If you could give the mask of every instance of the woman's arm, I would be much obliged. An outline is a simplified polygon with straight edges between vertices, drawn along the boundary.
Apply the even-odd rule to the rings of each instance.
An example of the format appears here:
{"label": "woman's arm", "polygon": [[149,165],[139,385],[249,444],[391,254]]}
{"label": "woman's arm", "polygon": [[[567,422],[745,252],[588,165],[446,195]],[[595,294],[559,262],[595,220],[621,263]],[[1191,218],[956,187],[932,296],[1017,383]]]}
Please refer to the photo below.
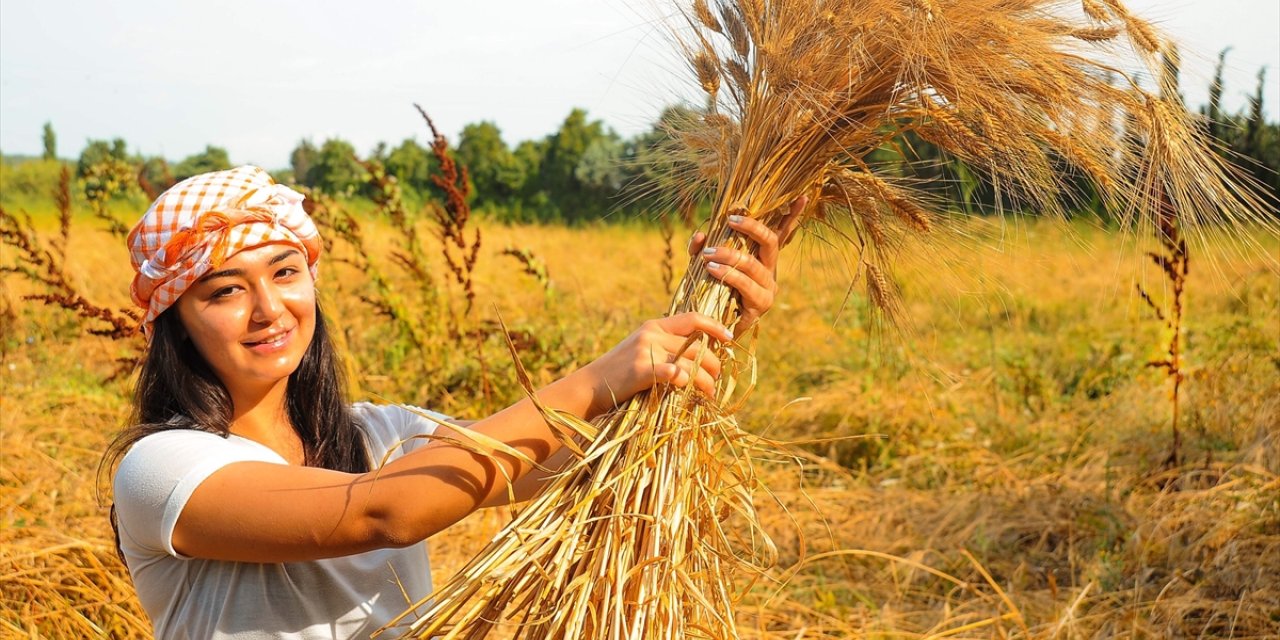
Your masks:
{"label": "woman's arm", "polygon": [[505,491],[497,493],[481,507],[500,507],[523,503],[529,501],[557,475],[566,469],[573,459],[572,452],[568,448],[562,447],[543,463],[544,469],[535,469],[517,479],[511,487],[514,498]]}
{"label": "woman's arm", "polygon": [[[507,478],[518,479],[532,468],[527,462],[506,454],[482,456],[440,439],[367,474],[350,474],[316,468],[254,462],[233,463],[213,473],[194,490],[174,527],[173,546],[180,554],[201,558],[254,562],[284,562],[347,555],[381,547],[410,545],[431,536],[485,504],[507,499]],[[544,405],[590,419],[656,383],[693,384],[710,394],[720,363],[708,353],[695,365],[696,346],[677,354],[688,336],[698,331],[719,338],[727,337],[727,330],[713,319],[697,314],[684,314],[646,323],[606,355],[536,393]],[[547,461],[561,446],[532,402],[527,398],[473,425],[473,430],[506,443],[539,463]]]}
{"label": "woman's arm", "polygon": [[[500,492],[481,506],[485,508],[506,506],[526,502],[532,499],[545,484],[565,469],[573,458],[571,451],[563,446],[542,464],[543,468],[535,468],[517,479],[511,486],[511,494]],[[470,420],[449,419],[446,424],[470,429],[478,421]],[[456,438],[464,437],[455,433],[451,433],[447,426],[439,426],[434,433]],[[580,447],[586,445],[586,441],[578,438]]]}

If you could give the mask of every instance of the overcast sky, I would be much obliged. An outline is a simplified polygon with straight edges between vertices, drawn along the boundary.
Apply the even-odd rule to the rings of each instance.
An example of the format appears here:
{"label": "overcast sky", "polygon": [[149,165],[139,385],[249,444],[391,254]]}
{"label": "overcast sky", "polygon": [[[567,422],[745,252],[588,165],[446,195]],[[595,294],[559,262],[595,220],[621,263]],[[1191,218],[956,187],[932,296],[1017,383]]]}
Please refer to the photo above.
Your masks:
{"label": "overcast sky", "polygon": [[[211,143],[228,148],[233,162],[284,168],[290,151],[301,138],[344,137],[365,153],[377,142],[428,137],[411,103],[419,102],[452,138],[467,122],[496,121],[509,144],[553,132],[572,107],[583,107],[625,136],[646,128],[663,106],[694,94],[660,27],[653,20],[672,0],[488,0],[475,2],[282,0],[247,2],[0,0],[0,150],[8,154],[39,154],[43,122],[52,121],[62,157],[76,157],[87,139],[123,137],[133,150],[177,160]],[[1265,0],[1130,0],[1129,6],[1182,42],[1184,55],[1184,88],[1190,105],[1203,104],[1216,52],[1229,45],[1226,104],[1232,111],[1242,107],[1260,66],[1269,66],[1266,98],[1268,119],[1276,120],[1280,94],[1280,1]]]}

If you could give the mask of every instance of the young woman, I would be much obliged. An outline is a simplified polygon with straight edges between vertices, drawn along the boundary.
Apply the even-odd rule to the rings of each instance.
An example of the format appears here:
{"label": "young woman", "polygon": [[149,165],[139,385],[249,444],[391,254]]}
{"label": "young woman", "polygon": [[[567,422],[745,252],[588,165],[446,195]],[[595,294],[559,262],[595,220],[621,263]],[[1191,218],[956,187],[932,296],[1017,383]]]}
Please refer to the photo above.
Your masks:
{"label": "young woman", "polygon": [[[133,300],[143,309],[148,348],[135,395],[133,420],[107,452],[107,463],[115,463],[113,518],[121,551],[158,638],[364,638],[406,607],[406,599],[431,592],[425,541],[481,507],[506,503],[510,476],[517,500],[530,498],[543,478],[518,459],[480,457],[454,445],[413,436],[447,432],[449,428],[402,406],[349,405],[314,287],[322,244],[298,193],[275,183],[258,167],[244,167],[187,178],[160,196],[128,237],[134,267]],[[688,336],[699,331],[718,340],[732,339],[729,329],[707,316],[686,314],[647,322],[602,357],[537,392],[544,404],[590,419],[654,384],[693,385],[709,393],[721,366],[713,356],[694,362],[694,351],[678,352]],[[745,323],[753,322],[772,305],[779,233],[744,218],[734,228],[760,243],[759,257],[720,248],[703,249],[701,234],[690,245],[710,263],[709,271],[743,295]],[[556,438],[527,399],[468,426],[513,446],[552,469],[564,455]]]}

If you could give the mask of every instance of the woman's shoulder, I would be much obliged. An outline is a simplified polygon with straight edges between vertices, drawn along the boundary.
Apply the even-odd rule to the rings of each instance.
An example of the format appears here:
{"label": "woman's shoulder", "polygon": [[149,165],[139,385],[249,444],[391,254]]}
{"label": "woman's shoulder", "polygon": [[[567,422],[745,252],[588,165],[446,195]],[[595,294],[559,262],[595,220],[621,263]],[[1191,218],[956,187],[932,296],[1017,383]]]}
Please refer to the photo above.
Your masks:
{"label": "woman's shoulder", "polygon": [[122,547],[127,554],[144,550],[151,555],[160,554],[177,555],[171,544],[172,530],[187,500],[201,482],[217,470],[229,464],[240,462],[259,462],[284,463],[277,453],[264,446],[236,436],[225,437],[211,432],[187,428],[170,428],[146,435],[133,443],[122,457],[113,477],[113,502],[120,526]]}
{"label": "woman's shoulder", "polygon": [[367,402],[357,402],[352,405],[352,412],[357,421],[367,426],[392,426],[398,431],[402,430],[405,425],[410,425],[414,428],[419,428],[423,425],[429,425],[432,429],[437,423],[452,420],[451,416],[435,411],[407,404],[380,404]]}
{"label": "woman's shoulder", "polygon": [[194,428],[169,428],[143,436],[131,445],[121,458],[116,473],[116,478],[135,476],[182,475],[193,467],[236,461],[257,461],[278,462],[280,457],[268,448],[247,439],[219,434]]}
{"label": "woman's shoulder", "polygon": [[140,438],[131,444],[121,458],[120,465],[125,465],[134,460],[158,456],[169,457],[208,447],[220,448],[228,440],[224,436],[200,429],[180,427],[175,427],[152,432]]}
{"label": "woman's shoulder", "polygon": [[438,423],[452,420],[450,416],[437,412],[410,405],[400,404],[377,404],[369,402],[357,402],[352,405],[352,414],[368,436],[371,452],[375,458],[375,464],[379,462],[378,458],[399,447],[406,453],[425,442],[425,437],[433,433]]}

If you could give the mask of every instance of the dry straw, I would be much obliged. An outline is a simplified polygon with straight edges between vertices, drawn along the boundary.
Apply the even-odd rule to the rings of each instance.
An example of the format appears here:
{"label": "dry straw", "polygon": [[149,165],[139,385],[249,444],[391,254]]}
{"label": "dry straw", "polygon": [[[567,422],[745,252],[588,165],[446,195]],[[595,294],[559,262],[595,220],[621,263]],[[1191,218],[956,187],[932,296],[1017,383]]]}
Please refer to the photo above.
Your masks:
{"label": "dry straw", "polygon": [[[942,217],[917,192],[868,165],[868,154],[911,130],[986,177],[1006,207],[1060,215],[1074,206],[1073,176],[1088,176],[1106,207],[1127,223],[1151,224],[1165,206],[1188,232],[1220,224],[1266,223],[1268,211],[1242,174],[1225,163],[1173,92],[1147,91],[1109,62],[1126,53],[1159,78],[1159,55],[1166,46],[1153,29],[1115,0],[1084,0],[1079,11],[1052,0],[699,0],[687,9],[680,39],[695,79],[707,91],[709,109],[674,128],[670,153],[684,160],[668,163],[673,192],[709,196],[713,203],[707,245],[753,249],[725,226],[728,215],[740,212],[776,224],[786,204],[801,195],[811,198],[806,217],[848,239],[873,303],[890,312],[896,305],[888,261],[895,240],[932,229]],[[523,638],[737,638],[735,604],[754,579],[765,577],[777,553],[757,521],[752,497],[759,487],[747,454],[762,443],[738,428],[732,414],[736,385],[755,376],[743,349],[736,348],[737,375],[724,375],[716,399],[665,387],[640,395],[592,425],[546,407],[543,414],[580,457],[527,506],[460,573],[391,624],[391,631],[419,637],[480,638],[499,626]],[[692,260],[669,312],[698,311],[734,324],[739,312],[733,293],[707,276],[701,260]]]}

